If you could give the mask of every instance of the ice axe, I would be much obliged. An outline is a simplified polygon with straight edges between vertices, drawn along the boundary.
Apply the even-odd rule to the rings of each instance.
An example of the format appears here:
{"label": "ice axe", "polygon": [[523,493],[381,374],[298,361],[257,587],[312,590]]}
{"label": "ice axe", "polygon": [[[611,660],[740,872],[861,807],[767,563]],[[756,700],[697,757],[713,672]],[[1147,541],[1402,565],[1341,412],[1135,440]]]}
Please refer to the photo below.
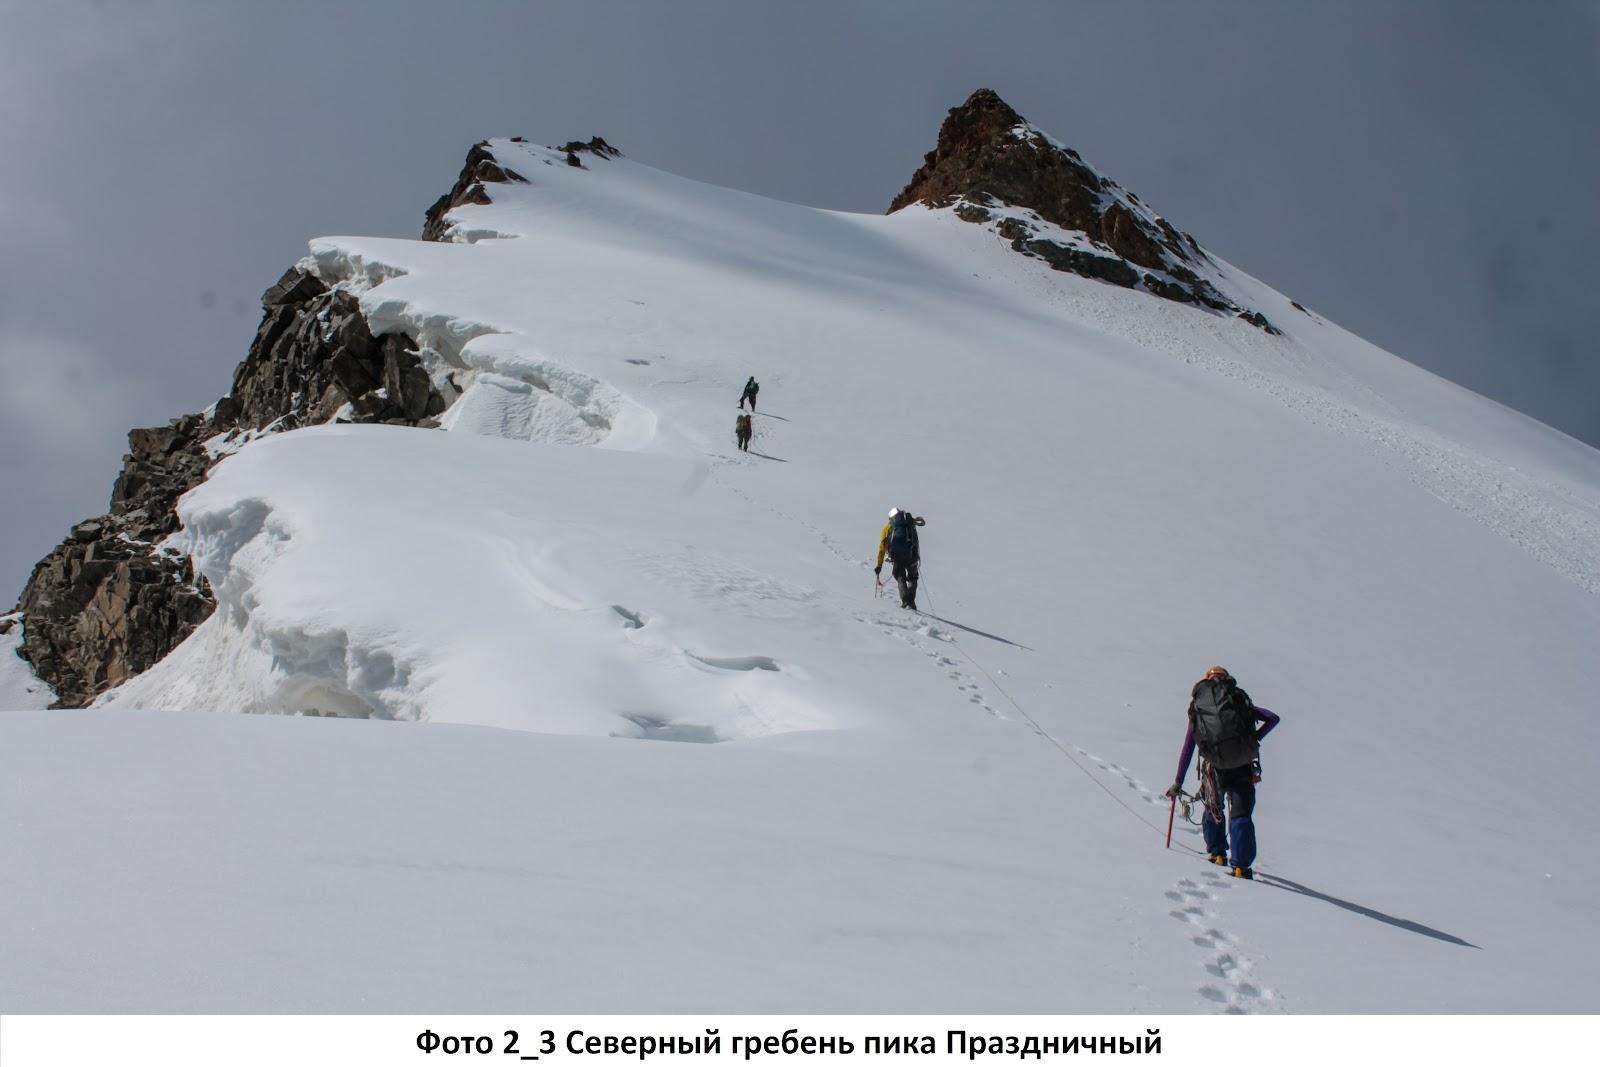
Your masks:
{"label": "ice axe", "polygon": [[1169,810],[1169,821],[1166,836],[1166,848],[1170,849],[1171,840],[1174,818],[1177,800],[1177,792],[1172,795]]}

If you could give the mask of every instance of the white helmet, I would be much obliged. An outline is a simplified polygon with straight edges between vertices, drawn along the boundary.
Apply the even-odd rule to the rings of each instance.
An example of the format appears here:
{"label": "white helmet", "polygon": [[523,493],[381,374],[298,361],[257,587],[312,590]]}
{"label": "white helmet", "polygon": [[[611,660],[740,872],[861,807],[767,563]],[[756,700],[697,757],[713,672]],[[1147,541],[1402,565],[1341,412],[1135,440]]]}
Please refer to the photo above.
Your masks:
{"label": "white helmet", "polygon": [[888,518],[892,519],[900,513],[900,509],[896,508],[891,508],[888,514]]}

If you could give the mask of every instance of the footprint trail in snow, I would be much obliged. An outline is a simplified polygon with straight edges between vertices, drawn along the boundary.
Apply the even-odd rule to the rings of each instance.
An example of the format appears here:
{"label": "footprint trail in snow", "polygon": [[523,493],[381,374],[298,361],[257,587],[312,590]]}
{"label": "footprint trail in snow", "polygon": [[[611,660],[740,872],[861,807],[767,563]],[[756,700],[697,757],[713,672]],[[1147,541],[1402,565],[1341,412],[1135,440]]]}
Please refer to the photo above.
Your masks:
{"label": "footprint trail in snow", "polygon": [[1196,878],[1183,877],[1163,895],[1174,904],[1168,915],[1184,926],[1191,942],[1202,950],[1204,977],[1196,988],[1201,1007],[1214,1006],[1226,1014],[1247,1014],[1270,1009],[1281,995],[1253,979],[1254,963],[1243,952],[1236,938],[1224,930],[1214,908],[1220,893],[1235,889],[1227,877],[1213,871],[1205,871]]}
{"label": "footprint trail in snow", "polygon": [[[1195,988],[1199,1008],[1216,1008],[1225,1014],[1248,1014],[1272,1009],[1280,994],[1254,979],[1255,964],[1243,951],[1236,938],[1223,929],[1215,908],[1221,893],[1236,888],[1229,878],[1209,869],[1195,878],[1185,877],[1163,895],[1175,905],[1168,914],[1183,925],[1192,943],[1203,951],[1203,977]],[[945,646],[955,646],[955,638],[929,623],[894,617],[892,608],[876,614],[855,614],[857,621],[876,627],[883,635],[906,642],[932,660],[965,699],[999,721],[1012,721],[985,698],[983,686],[952,657]],[[1148,805],[1159,808],[1167,798],[1150,789],[1129,770],[1073,743],[1071,749],[1106,775],[1113,776]],[[813,523],[786,514],[771,505],[764,505],[775,513],[810,530],[836,558],[853,566],[865,566]],[[1060,740],[1035,723],[1034,732],[1066,751]],[[750,503],[756,503],[745,491],[730,485],[730,489]],[[923,639],[939,642],[939,647],[929,648]]]}

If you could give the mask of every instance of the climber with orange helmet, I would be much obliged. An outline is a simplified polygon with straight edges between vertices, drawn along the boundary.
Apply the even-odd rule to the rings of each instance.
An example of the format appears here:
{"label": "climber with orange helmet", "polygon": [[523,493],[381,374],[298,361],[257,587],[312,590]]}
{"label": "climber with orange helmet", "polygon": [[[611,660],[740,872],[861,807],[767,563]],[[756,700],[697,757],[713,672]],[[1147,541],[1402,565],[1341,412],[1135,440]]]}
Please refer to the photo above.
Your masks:
{"label": "climber with orange helmet", "polygon": [[1258,753],[1260,742],[1280,721],[1278,714],[1256,705],[1225,668],[1213,665],[1193,687],[1188,712],[1189,723],[1175,782],[1164,794],[1170,798],[1179,796],[1195,749],[1200,750],[1200,795],[1205,809],[1201,825],[1211,863],[1231,867],[1234,876],[1251,880],[1257,848],[1253,816],[1256,783],[1260,780]]}

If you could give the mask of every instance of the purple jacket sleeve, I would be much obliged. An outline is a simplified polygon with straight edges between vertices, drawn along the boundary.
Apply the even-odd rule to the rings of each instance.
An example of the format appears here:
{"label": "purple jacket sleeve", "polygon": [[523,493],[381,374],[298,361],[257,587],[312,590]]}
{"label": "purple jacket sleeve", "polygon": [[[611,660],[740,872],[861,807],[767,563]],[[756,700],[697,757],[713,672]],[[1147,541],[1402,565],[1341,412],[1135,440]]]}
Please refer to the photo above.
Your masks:
{"label": "purple jacket sleeve", "polygon": [[[1195,748],[1193,724],[1191,719],[1181,751],[1175,782],[1181,787],[1187,775]],[[1256,733],[1257,741],[1262,739],[1282,721],[1277,714],[1268,709],[1255,707],[1255,719],[1261,724]]]}
{"label": "purple jacket sleeve", "polygon": [[1186,777],[1195,747],[1193,724],[1192,719],[1189,724],[1184,743],[1181,752],[1175,783],[1181,787]]}

